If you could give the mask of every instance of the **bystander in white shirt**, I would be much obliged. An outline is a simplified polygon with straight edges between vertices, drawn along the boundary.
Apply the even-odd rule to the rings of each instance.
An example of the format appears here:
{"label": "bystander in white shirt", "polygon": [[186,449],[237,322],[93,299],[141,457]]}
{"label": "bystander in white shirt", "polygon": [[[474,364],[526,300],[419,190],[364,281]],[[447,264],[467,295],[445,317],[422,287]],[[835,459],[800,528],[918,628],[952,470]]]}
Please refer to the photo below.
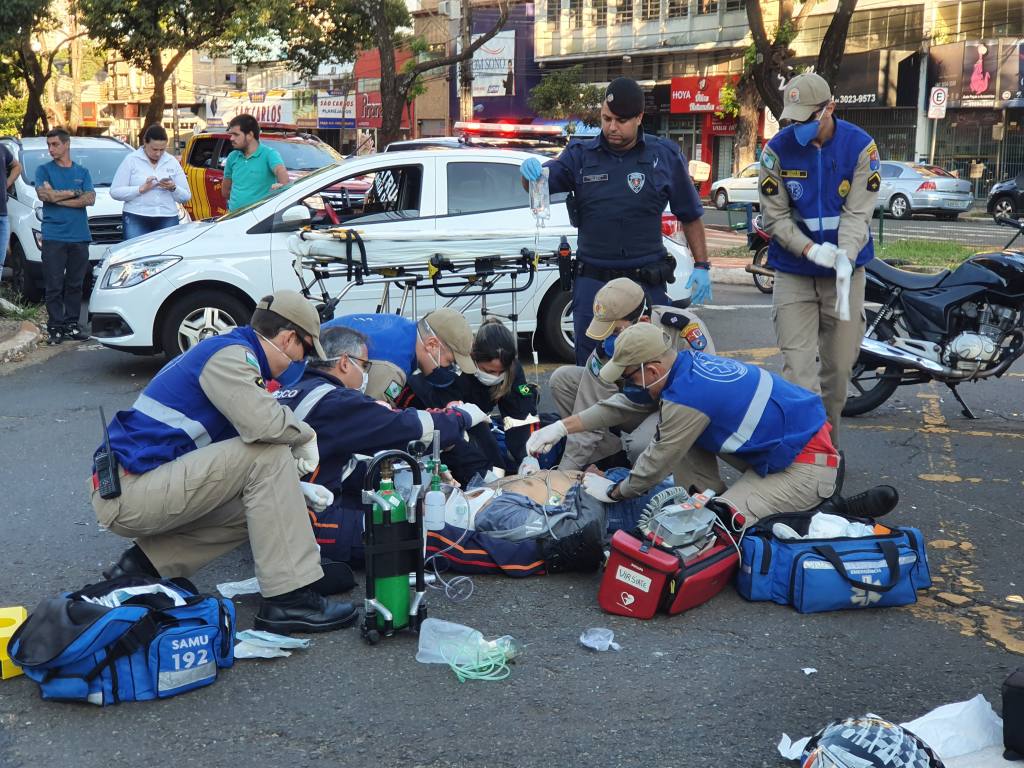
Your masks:
{"label": "bystander in white shirt", "polygon": [[[179,216],[177,204],[190,200],[191,194],[184,170],[176,159],[161,148],[155,163],[150,154],[156,154],[153,147],[144,144],[124,159],[114,175],[109,196],[125,202],[123,211],[140,216],[153,217]],[[151,142],[151,144],[163,144],[166,142]],[[171,180],[161,184],[166,179]]]}

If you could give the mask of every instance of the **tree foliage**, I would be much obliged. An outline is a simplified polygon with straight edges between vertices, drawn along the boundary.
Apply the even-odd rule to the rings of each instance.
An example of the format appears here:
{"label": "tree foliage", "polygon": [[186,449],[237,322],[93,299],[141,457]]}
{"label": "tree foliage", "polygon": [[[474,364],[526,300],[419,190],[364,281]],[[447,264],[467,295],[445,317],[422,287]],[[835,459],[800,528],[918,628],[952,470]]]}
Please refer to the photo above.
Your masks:
{"label": "tree foliage", "polygon": [[528,99],[529,107],[540,116],[552,119],[568,119],[573,127],[577,120],[589,126],[599,125],[600,107],[603,96],[602,88],[583,82],[583,69],[580,64],[569,68],[552,71],[546,74],[541,81],[531,92]]}

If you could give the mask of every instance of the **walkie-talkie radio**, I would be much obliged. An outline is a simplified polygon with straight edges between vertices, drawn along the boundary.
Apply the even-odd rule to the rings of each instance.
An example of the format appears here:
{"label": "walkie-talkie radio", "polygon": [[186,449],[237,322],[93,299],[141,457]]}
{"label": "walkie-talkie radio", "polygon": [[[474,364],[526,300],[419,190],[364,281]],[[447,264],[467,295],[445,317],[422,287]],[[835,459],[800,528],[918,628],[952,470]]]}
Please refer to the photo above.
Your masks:
{"label": "walkie-talkie radio", "polygon": [[99,407],[104,439],[103,445],[94,457],[94,462],[98,483],[98,489],[102,499],[111,499],[119,497],[121,492],[118,460],[111,450],[107,425],[103,408]]}

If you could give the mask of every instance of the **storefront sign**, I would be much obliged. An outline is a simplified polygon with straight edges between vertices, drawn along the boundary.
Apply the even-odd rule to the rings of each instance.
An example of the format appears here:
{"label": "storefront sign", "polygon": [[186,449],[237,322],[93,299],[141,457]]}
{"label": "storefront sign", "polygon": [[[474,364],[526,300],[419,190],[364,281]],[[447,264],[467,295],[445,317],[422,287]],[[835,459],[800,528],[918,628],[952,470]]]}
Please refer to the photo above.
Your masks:
{"label": "storefront sign", "polygon": [[988,40],[965,43],[961,85],[961,107],[993,108],[995,106],[998,70],[997,63],[997,41]]}
{"label": "storefront sign", "polygon": [[265,92],[233,92],[223,96],[208,96],[206,100],[206,119],[209,127],[224,127],[238,114],[250,114],[263,126],[295,126],[292,97],[284,90]]}
{"label": "storefront sign", "polygon": [[999,54],[999,98],[1004,102],[1006,107],[1013,108],[1024,107],[1024,42],[1010,39],[1000,41]]}
{"label": "storefront sign", "polygon": [[353,91],[346,94],[339,94],[320,90],[317,94],[317,127],[327,129],[353,129],[356,124],[356,95]]}
{"label": "storefront sign", "polygon": [[736,131],[736,122],[735,118],[729,117],[720,118],[714,115],[711,117],[710,128],[711,135],[722,136],[734,135]]}
{"label": "storefront sign", "polygon": [[1018,38],[980,40],[932,47],[929,53],[929,86],[941,86],[949,89],[948,107],[985,108],[1024,107],[1024,41]]}
{"label": "storefront sign", "polygon": [[97,127],[97,104],[94,102],[83,102],[81,105],[81,125],[84,127]]}
{"label": "storefront sign", "polygon": [[[514,66],[515,60],[515,29],[500,32],[475,51],[472,58],[472,96],[477,97],[510,96],[516,95]],[[474,40],[482,36],[475,35]]]}
{"label": "storefront sign", "polygon": [[724,85],[732,79],[728,76],[720,75],[703,77],[672,77],[670,109],[672,114],[701,113],[713,113],[721,110],[722,106],[721,90]]}

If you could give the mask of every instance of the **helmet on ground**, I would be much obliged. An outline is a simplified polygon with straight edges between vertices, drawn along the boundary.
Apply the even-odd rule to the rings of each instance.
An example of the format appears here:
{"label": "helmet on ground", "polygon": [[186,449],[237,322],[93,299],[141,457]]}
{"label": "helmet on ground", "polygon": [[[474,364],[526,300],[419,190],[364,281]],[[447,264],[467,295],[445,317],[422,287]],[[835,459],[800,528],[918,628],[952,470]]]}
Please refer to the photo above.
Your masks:
{"label": "helmet on ground", "polygon": [[929,747],[915,735],[899,726],[873,715],[867,715],[831,723],[811,738],[804,750],[801,768],[944,768],[943,763]]}

